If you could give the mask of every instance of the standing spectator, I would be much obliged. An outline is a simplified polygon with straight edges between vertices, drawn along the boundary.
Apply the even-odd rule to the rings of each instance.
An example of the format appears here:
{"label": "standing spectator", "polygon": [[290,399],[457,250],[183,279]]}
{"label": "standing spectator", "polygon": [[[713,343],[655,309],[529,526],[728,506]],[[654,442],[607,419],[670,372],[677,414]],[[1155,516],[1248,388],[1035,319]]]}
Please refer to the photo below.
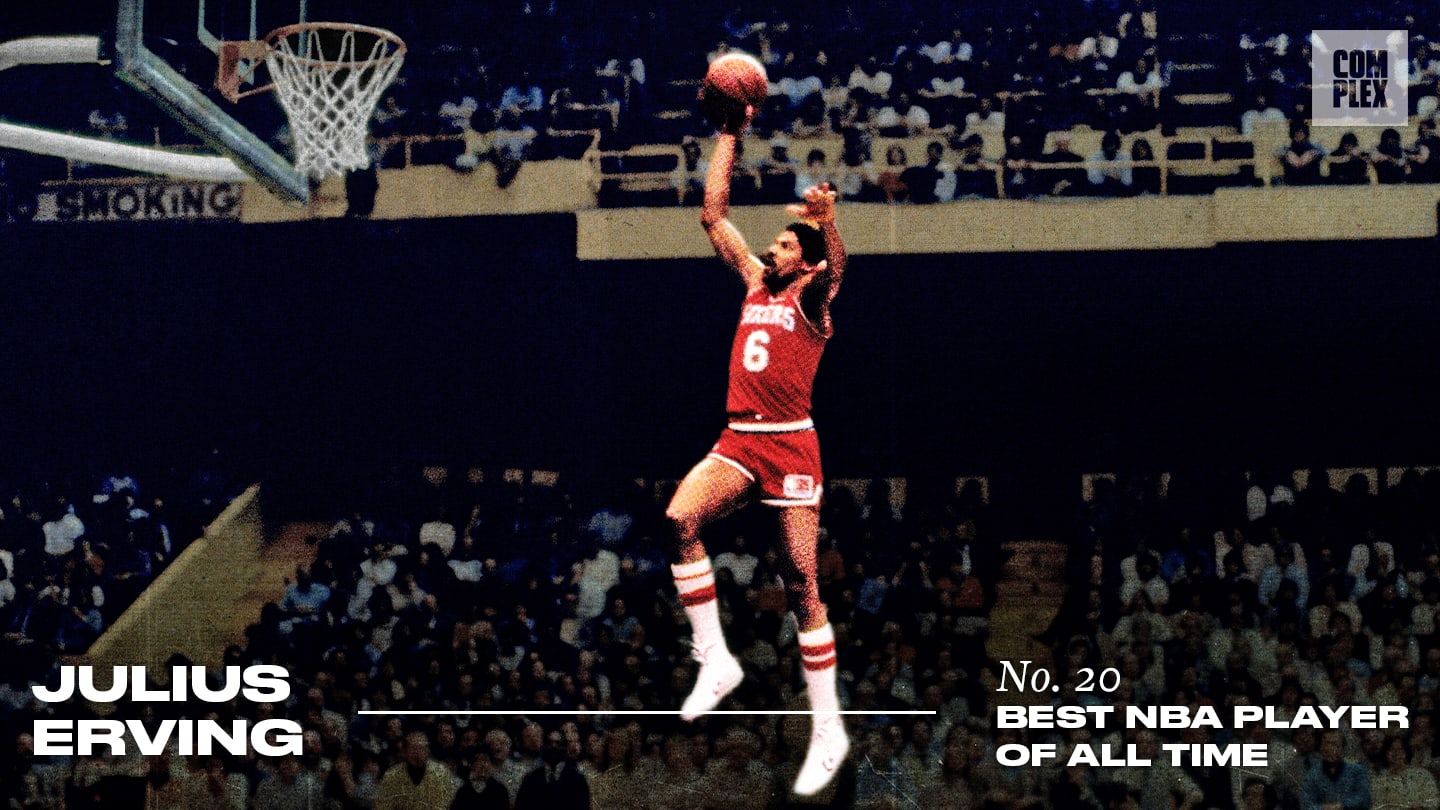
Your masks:
{"label": "standing spectator", "polygon": [[400,747],[398,761],[386,771],[380,782],[375,804],[375,810],[426,810],[449,807],[457,792],[458,780],[440,763],[430,758],[430,745],[428,736],[424,731],[417,730],[407,733]]}
{"label": "standing spectator", "polygon": [[589,810],[591,805],[589,784],[570,755],[564,736],[560,730],[551,730],[546,736],[545,748],[540,762],[522,781],[515,803],[515,810]]}

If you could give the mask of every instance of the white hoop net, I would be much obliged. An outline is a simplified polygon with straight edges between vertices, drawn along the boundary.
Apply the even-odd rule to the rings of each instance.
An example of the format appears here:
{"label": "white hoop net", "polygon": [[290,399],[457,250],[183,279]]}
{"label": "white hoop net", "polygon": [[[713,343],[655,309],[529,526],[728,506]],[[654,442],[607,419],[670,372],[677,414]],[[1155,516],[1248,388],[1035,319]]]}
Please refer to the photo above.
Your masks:
{"label": "white hoop net", "polygon": [[380,96],[396,77],[405,55],[405,45],[396,35],[382,29],[335,23],[309,23],[279,28],[267,37],[268,53],[266,62],[276,92],[289,120],[296,156],[295,170],[318,180],[368,166],[372,162],[366,146],[369,120]]}

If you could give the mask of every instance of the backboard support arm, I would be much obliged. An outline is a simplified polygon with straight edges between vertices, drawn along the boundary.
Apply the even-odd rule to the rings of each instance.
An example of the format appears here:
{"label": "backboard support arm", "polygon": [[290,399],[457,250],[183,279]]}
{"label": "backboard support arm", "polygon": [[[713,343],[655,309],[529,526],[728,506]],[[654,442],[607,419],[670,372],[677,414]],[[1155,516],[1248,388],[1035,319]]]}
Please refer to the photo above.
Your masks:
{"label": "backboard support arm", "polygon": [[114,50],[112,61],[116,75],[133,88],[145,95],[214,149],[228,156],[271,192],[290,202],[304,205],[309,201],[309,181],[277,153],[203,94],[198,88],[143,45],[143,0],[119,0]]}

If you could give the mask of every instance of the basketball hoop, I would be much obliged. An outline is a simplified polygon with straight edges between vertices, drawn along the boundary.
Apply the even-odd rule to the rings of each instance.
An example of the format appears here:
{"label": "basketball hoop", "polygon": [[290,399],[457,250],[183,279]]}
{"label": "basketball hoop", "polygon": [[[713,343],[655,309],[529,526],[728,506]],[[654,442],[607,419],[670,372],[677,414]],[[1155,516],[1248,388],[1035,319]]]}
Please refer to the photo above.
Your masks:
{"label": "basketball hoop", "polygon": [[264,41],[264,57],[276,93],[289,121],[296,155],[295,170],[316,180],[369,166],[371,161],[366,146],[369,119],[381,94],[396,77],[407,48],[398,36],[384,29],[344,23],[311,22],[286,26],[271,32]]}

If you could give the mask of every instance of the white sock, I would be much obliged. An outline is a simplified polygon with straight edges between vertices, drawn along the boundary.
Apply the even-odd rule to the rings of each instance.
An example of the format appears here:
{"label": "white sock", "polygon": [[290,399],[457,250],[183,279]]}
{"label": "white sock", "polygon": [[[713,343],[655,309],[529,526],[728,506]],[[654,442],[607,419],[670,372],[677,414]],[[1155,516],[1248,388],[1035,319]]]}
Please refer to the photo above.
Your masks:
{"label": "white sock", "polygon": [[828,623],[814,630],[801,632],[798,637],[802,659],[802,669],[809,696],[810,708],[816,712],[836,712],[840,710],[836,685],[837,659],[832,626]]}
{"label": "white sock", "polygon": [[707,555],[699,561],[671,566],[680,600],[692,627],[694,648],[704,649],[717,645],[724,646],[724,636],[719,614],[714,575],[710,560]]}

